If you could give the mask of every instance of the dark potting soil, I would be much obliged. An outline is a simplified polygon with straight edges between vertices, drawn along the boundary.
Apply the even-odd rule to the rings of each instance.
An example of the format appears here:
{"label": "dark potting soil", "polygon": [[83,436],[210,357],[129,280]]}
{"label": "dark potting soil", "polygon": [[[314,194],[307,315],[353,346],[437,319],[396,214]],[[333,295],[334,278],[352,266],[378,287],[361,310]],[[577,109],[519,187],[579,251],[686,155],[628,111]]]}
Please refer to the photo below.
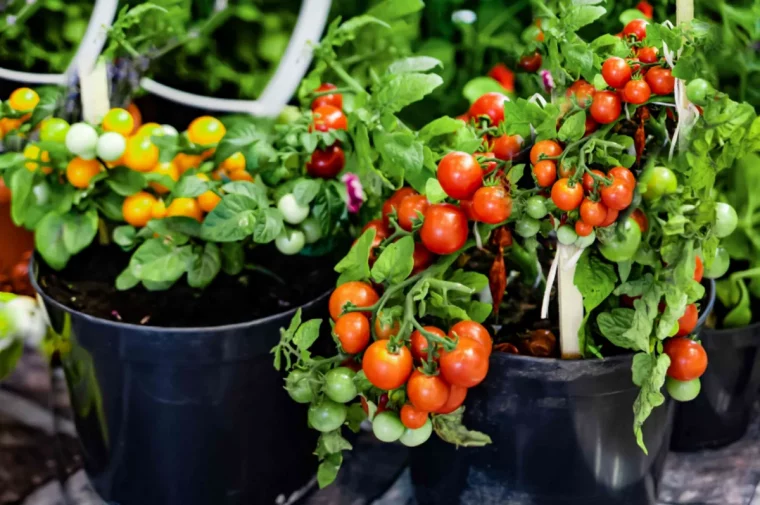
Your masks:
{"label": "dark potting soil", "polygon": [[235,277],[222,273],[203,291],[188,286],[184,277],[167,291],[149,292],[141,286],[125,291],[116,290],[114,281],[129,262],[129,255],[116,247],[92,247],[73,258],[64,270],[57,272],[52,270],[39,257],[39,284],[46,293],[59,302],[78,311],[107,320],[161,327],[208,327],[246,322],[287,311],[315,299],[334,286],[337,276],[333,269],[338,260],[336,256],[310,257],[303,256],[287,257],[277,253],[273,247],[260,246],[250,256],[247,262],[272,272],[267,274],[259,270],[247,270]]}

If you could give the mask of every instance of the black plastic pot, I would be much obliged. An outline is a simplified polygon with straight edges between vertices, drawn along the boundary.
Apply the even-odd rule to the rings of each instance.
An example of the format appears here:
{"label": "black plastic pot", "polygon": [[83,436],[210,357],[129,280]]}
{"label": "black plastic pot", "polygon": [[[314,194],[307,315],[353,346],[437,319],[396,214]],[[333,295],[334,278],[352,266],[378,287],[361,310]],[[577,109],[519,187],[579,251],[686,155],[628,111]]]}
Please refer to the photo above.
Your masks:
{"label": "black plastic pot", "polygon": [[[411,468],[416,497],[420,505],[483,505],[488,504],[531,505],[654,505],[668,449],[674,411],[672,400],[653,410],[643,428],[647,455],[638,447],[633,432],[633,405],[639,390],[631,381],[632,354],[597,360],[559,360],[495,353],[491,357],[489,375],[483,384],[469,391],[464,419],[466,427],[489,434],[493,443],[481,448],[457,448],[434,437],[427,443],[411,451]],[[707,302],[697,325],[701,327],[712,309],[714,298],[714,282],[707,285]]]}
{"label": "black plastic pot", "polygon": [[751,418],[753,403],[760,389],[760,322],[743,328],[718,330],[704,329],[699,336],[708,354],[708,367],[701,379],[702,390],[696,400],[678,405],[670,449],[677,451],[692,451],[722,447],[741,439],[747,431]]}
{"label": "black plastic pot", "polygon": [[[55,330],[71,342],[71,350],[60,355],[69,386],[77,428],[84,449],[86,471],[104,500],[119,505],[236,505],[285,503],[308,487],[316,473],[315,432],[307,428],[305,407],[292,401],[283,388],[282,375],[274,370],[270,350],[279,340],[279,329],[287,325],[295,310],[247,323],[216,327],[172,329],[124,324],[99,319],[72,310],[46,295],[36,282],[37,268],[32,264],[32,283],[41,295]],[[327,294],[302,307],[304,320],[319,317],[326,313]]]}

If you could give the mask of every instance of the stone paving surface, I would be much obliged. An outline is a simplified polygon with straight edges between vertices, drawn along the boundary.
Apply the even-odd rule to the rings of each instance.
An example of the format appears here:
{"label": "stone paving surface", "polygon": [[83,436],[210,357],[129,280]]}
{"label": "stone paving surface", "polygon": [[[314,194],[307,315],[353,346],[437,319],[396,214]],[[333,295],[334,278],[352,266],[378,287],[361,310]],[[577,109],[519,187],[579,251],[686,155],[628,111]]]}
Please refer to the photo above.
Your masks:
{"label": "stone paving surface", "polygon": [[[68,399],[61,374],[51,374],[41,357],[26,352],[17,371],[0,386],[0,505],[105,505],[92,489],[83,470],[76,434],[68,412]],[[661,486],[660,505],[760,505],[760,403],[757,403],[754,422],[744,439],[724,449],[687,454],[670,454]],[[402,446],[378,443],[370,434],[364,434],[354,443],[356,451],[347,454],[343,469],[336,484],[320,491],[314,491],[303,500],[302,505],[414,505],[411,482],[406,465],[407,449]]]}

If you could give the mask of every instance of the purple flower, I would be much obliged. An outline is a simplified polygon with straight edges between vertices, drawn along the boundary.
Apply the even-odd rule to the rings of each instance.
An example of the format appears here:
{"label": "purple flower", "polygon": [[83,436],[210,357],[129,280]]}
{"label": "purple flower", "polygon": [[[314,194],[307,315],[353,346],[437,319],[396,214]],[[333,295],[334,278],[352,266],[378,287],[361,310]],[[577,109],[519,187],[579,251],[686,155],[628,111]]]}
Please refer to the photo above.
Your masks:
{"label": "purple flower", "polygon": [[552,76],[550,71],[545,69],[540,72],[540,73],[544,87],[547,93],[551,92],[555,85],[554,80]]}
{"label": "purple flower", "polygon": [[342,176],[341,180],[346,185],[347,201],[346,203],[348,211],[352,213],[358,213],[359,209],[366,198],[360,179],[355,173],[347,173]]}

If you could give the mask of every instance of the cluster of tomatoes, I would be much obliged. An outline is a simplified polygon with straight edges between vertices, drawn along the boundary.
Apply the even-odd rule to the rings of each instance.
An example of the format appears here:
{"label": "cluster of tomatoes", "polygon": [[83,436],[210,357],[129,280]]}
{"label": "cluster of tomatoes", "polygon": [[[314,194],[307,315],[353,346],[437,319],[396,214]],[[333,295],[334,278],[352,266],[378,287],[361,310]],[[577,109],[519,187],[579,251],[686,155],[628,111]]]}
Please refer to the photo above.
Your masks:
{"label": "cluster of tomatoes", "polygon": [[[325,132],[332,130],[347,130],[348,126],[347,118],[343,111],[343,95],[333,91],[337,89],[335,85],[328,83],[324,83],[314,91],[318,96],[313,100],[311,106],[313,117],[313,123],[310,130]],[[337,141],[331,145],[315,150],[306,166],[307,172],[311,177],[330,179],[338,175],[343,169],[345,165],[345,152]]]}
{"label": "cluster of tomatoes", "polygon": [[[432,428],[429,414],[448,414],[459,408],[464,401],[468,390],[483,381],[487,375],[493,340],[486,328],[474,321],[460,321],[450,328],[448,334],[435,326],[425,326],[423,330],[443,339],[449,338],[457,343],[449,350],[437,345],[431,357],[428,340],[420,330],[414,331],[408,341],[395,342],[401,326],[398,321],[383,321],[380,315],[374,318],[374,333],[371,329],[371,307],[380,300],[377,291],[368,283],[354,281],[341,284],[332,294],[329,301],[329,312],[335,322],[333,331],[345,352],[352,355],[361,355],[361,368],[372,385],[388,393],[405,387],[406,401],[397,412],[387,408],[387,395],[383,395],[373,422],[373,431],[379,439],[388,442],[399,440],[407,446],[421,445],[430,435]],[[325,393],[330,401],[344,403],[355,398],[356,392],[347,400],[342,396],[337,399],[330,393],[336,386],[326,377]],[[321,419],[320,413],[325,409],[325,401],[312,406],[309,419]],[[345,376],[353,376],[349,369],[342,367],[327,373]],[[435,363],[435,372],[431,373],[423,367],[415,367],[431,361]],[[328,408],[335,410],[334,405],[328,402]],[[370,308],[366,313],[357,309]],[[346,307],[351,307],[351,311],[345,312]],[[375,340],[370,343],[373,332]]]}
{"label": "cluster of tomatoes", "polygon": [[17,114],[23,114],[17,118],[11,118],[5,117],[0,119],[0,139],[4,138],[8,133],[18,130],[21,126],[31,118],[31,114],[39,103],[40,99],[39,95],[33,90],[26,87],[16,89],[12,92],[7,102],[8,107]]}

